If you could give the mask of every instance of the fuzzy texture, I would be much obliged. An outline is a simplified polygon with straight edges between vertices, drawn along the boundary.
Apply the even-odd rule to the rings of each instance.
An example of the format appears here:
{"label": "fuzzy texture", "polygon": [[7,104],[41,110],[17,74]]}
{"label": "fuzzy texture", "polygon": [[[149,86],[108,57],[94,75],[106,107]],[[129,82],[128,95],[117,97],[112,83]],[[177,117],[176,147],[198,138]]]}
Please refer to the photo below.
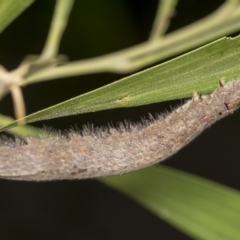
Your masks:
{"label": "fuzzy texture", "polygon": [[238,108],[240,104],[240,80],[221,86],[210,95],[206,95],[200,98],[196,96],[191,100],[164,117],[159,117],[136,126],[122,127],[117,130],[112,128],[104,131],[85,130],[82,134],[73,132],[64,137],[59,134],[48,135],[43,136],[42,139],[27,138],[26,143],[19,141],[10,142],[6,139],[2,139],[0,143],[0,178],[19,180],[31,180],[35,181],[69,179],[80,179],[122,174],[144,168],[157,163],[167,158],[175,153],[187,144],[205,129],[218,120],[224,117]]}

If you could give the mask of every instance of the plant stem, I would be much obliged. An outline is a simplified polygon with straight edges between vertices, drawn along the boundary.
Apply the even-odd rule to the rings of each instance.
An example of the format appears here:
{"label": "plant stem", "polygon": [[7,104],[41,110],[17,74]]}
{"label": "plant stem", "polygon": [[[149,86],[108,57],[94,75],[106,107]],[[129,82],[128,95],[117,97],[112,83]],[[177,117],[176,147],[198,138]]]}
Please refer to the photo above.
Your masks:
{"label": "plant stem", "polygon": [[135,71],[141,68],[154,63],[163,59],[193,48],[221,36],[235,31],[240,29],[240,6],[239,1],[228,1],[217,10],[209,16],[189,26],[169,34],[163,38],[159,38],[154,41],[148,41],[139,45],[113,53],[91,59],[72,62],[66,65],[40,71],[28,77],[22,84],[23,85],[41,81],[78,75],[88,74],[100,72],[104,72],[127,73]]}
{"label": "plant stem", "polygon": [[[24,105],[24,100],[21,88],[18,86],[14,86],[10,88],[14,105],[15,116],[17,119],[21,119],[21,118],[25,117],[26,113],[25,104]],[[20,123],[24,124],[25,122],[23,121]]]}
{"label": "plant stem", "polygon": [[178,1],[179,0],[159,0],[159,3],[156,16],[154,21],[151,33],[149,39],[149,41],[152,41],[156,40],[164,35],[170,23],[170,19],[173,14],[176,5]]}
{"label": "plant stem", "polygon": [[54,57],[57,55],[60,43],[62,36],[67,24],[69,16],[70,13],[74,2],[74,0],[57,0],[57,1],[54,14],[51,25],[47,40],[46,42],[41,56],[40,59],[49,59]]}

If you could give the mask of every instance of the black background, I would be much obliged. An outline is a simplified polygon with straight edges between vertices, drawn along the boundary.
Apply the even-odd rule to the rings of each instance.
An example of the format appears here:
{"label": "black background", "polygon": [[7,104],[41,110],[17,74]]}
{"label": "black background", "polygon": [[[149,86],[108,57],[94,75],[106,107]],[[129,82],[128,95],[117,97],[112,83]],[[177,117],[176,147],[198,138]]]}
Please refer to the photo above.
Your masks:
{"label": "black background", "polygon": [[[90,239],[191,239],[184,234],[162,221],[134,202],[116,191],[105,186],[96,180],[47,182],[43,183],[19,182],[0,180],[0,239],[60,239]],[[144,41],[148,38],[158,1],[154,0],[76,0],[72,14],[60,48],[60,53],[65,54],[72,60],[89,58],[125,48]],[[239,161],[240,112],[239,112],[217,123],[177,154],[163,163],[169,166],[199,175],[240,190]],[[0,35],[0,63],[9,69],[14,69],[27,54],[39,54],[44,44],[51,18],[55,1],[36,0],[24,13]],[[23,89],[28,113],[32,113],[88,91],[120,79],[126,75],[104,73],[63,79],[30,85]],[[39,127],[44,125],[62,129],[67,129],[75,125],[81,128],[82,124],[92,123],[96,126],[106,126],[110,121],[114,126],[117,122],[128,119],[134,122],[140,121],[142,117],[170,109],[181,102],[173,101],[168,103],[155,104],[127,109],[118,109],[80,115],[39,122],[32,125]],[[172,20],[169,32],[191,23],[210,13],[225,1],[215,0],[179,0],[174,18]],[[13,116],[12,98],[8,95],[0,103],[0,113]]]}

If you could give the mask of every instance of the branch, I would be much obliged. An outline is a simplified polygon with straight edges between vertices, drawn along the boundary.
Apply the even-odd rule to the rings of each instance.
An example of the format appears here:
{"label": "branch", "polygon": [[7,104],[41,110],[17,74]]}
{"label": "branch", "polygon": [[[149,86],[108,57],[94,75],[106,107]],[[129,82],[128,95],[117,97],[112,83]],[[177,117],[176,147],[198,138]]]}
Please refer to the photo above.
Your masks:
{"label": "branch", "polygon": [[67,136],[63,136],[55,134],[48,136],[43,136],[41,140],[33,138],[26,139],[27,143],[17,142],[10,142],[3,139],[0,148],[0,178],[19,180],[31,180],[35,181],[69,179],[80,179],[122,174],[144,168],[162,161],[175,153],[191,141],[204,130],[218,120],[228,115],[240,106],[240,80],[221,86],[210,95],[206,95],[200,98],[195,93],[194,98],[175,110],[166,117],[160,117],[138,126],[121,127],[117,130],[111,128],[106,131],[99,130],[97,131],[85,130],[82,134],[76,133],[71,133]]}
{"label": "branch", "polygon": [[[22,84],[23,85],[31,84],[36,82],[62,78],[72,76],[104,72],[129,73],[157,62],[166,58],[180,53],[208,42],[212,40],[240,29],[240,5],[239,0],[229,0],[218,9],[210,15],[188,26],[159,38],[154,37],[143,43],[120,51],[94,58],[72,62],[65,65],[53,68],[45,69],[29,76],[25,80]],[[158,20],[158,14],[156,18]]]}
{"label": "branch", "polygon": [[154,21],[151,33],[149,37],[149,41],[153,41],[157,40],[164,35],[167,30],[167,29],[170,24],[170,18],[172,17],[176,7],[178,0],[160,0],[159,3],[156,16]]}
{"label": "branch", "polygon": [[41,60],[51,59],[53,58],[57,55],[58,51],[58,50],[62,36],[67,24],[69,16],[73,6],[74,0],[57,0],[53,18],[52,21],[50,29],[44,48],[40,57]]}

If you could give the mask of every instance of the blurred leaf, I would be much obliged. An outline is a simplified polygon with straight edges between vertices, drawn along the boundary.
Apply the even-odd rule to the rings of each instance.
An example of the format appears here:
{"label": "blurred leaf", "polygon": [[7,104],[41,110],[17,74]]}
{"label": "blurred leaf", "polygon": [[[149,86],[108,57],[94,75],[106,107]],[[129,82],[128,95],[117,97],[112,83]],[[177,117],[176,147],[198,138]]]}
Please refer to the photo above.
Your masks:
{"label": "blurred leaf", "polygon": [[[226,82],[240,77],[240,37],[234,38],[223,38],[205,46],[167,62],[148,69],[123,79],[119,81],[90,92],[43,110],[27,116],[23,119],[28,123],[41,120],[54,118],[82,113],[91,112],[107,109],[123,107],[128,107],[147,104],[181,98],[191,97],[194,90],[201,94],[205,94],[213,91],[218,85],[220,80],[224,78]],[[2,128],[1,131],[10,127],[18,126],[18,120],[6,128]]]}
{"label": "blurred leaf", "polygon": [[[8,130],[7,132],[16,136],[22,138],[29,136],[33,136],[38,137],[40,136],[40,129],[39,129],[35,127],[26,125],[27,126],[20,126],[16,128]],[[4,126],[14,121],[14,119],[10,117],[0,114],[0,127],[3,126]]]}
{"label": "blurred leaf", "polygon": [[31,4],[32,4],[34,0],[1,0],[0,3],[0,33],[17,17]]}
{"label": "blurred leaf", "polygon": [[116,189],[130,197],[143,206],[162,219],[190,236],[194,239],[212,239],[216,240],[235,239],[239,239],[240,235],[240,230],[239,226],[240,218],[240,193],[237,191],[224,186],[202,178],[177,170],[162,165],[157,167],[152,167],[121,176],[107,177],[99,180],[105,184]]}

